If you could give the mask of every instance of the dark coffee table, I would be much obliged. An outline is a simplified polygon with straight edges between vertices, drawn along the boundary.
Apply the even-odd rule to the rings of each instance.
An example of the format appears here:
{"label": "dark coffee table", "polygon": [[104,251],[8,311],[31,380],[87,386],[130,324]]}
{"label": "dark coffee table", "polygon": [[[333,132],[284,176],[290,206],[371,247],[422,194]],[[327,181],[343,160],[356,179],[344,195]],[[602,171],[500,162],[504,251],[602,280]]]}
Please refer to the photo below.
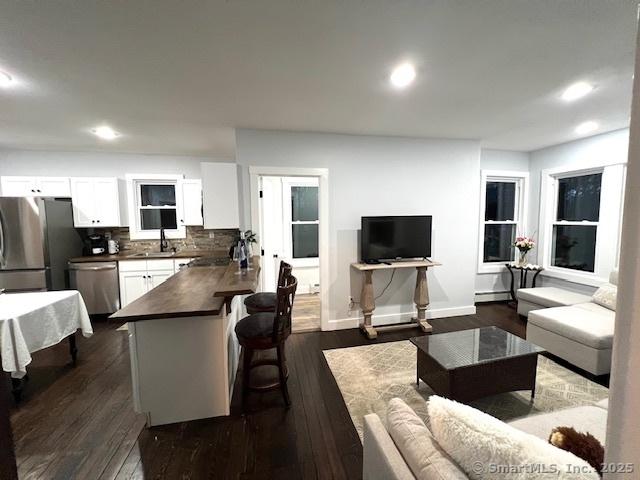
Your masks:
{"label": "dark coffee table", "polygon": [[482,328],[416,337],[409,340],[417,347],[417,384],[421,378],[426,383],[439,395],[462,402],[468,402],[479,398],[501,393],[519,390],[531,390],[531,399],[535,394],[535,388],[537,357],[544,349],[496,327]]}

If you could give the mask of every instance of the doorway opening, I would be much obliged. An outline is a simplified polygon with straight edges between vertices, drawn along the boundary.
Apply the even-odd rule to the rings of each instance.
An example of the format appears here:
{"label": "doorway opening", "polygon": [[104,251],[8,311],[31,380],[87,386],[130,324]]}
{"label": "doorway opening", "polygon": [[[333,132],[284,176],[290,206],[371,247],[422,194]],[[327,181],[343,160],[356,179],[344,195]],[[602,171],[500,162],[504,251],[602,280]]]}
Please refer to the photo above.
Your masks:
{"label": "doorway opening", "polygon": [[260,176],[260,225],[259,236],[263,253],[263,267],[262,282],[263,291],[275,291],[280,260],[292,264],[294,276],[298,279],[298,287],[292,315],[292,332],[303,332],[320,330],[320,313],[321,309],[320,294],[319,233],[319,181],[317,177],[294,177]]}
{"label": "doorway opening", "polygon": [[322,250],[328,251],[325,220],[323,222],[323,196],[326,192],[326,172],[313,169],[293,172],[282,169],[263,169],[251,168],[252,198],[256,198],[257,202],[252,202],[252,225],[257,232],[262,258],[261,291],[276,291],[279,264],[282,260],[292,265],[294,275],[298,280],[298,286],[292,314],[292,329],[294,333],[322,330],[324,299],[327,285],[322,282],[323,272],[328,266]]}

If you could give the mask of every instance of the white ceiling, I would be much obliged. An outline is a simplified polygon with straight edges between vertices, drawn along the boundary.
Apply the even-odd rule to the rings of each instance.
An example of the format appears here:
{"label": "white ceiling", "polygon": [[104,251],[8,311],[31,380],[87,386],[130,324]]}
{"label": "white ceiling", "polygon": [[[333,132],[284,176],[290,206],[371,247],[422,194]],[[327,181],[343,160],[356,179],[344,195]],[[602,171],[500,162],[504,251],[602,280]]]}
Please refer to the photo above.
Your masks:
{"label": "white ceiling", "polygon": [[[0,147],[67,150],[93,150],[223,156],[235,154],[234,127],[246,127],[365,134],[480,139],[484,147],[527,151],[577,138],[572,129],[582,121],[596,119],[604,132],[628,126],[635,40],[636,0],[233,0],[221,1],[135,0],[30,1],[0,0],[0,66],[21,81],[13,90],[0,90]],[[403,60],[415,61],[419,74],[416,84],[405,92],[392,91],[386,79],[393,65]],[[597,84],[594,94],[569,105],[558,99],[564,87],[581,79]],[[106,122],[124,134],[115,142],[100,141],[88,133],[89,128]]]}

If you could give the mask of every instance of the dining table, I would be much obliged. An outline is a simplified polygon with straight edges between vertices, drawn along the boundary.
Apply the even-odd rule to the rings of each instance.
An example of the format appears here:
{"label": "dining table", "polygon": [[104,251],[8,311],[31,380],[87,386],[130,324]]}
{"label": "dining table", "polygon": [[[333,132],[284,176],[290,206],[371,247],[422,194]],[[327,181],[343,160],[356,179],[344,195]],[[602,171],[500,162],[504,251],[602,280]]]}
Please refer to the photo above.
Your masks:
{"label": "dining table", "polygon": [[76,331],[81,330],[83,337],[89,337],[94,333],[84,301],[78,290],[64,290],[60,291],[26,292],[22,293],[0,293],[0,355],[3,371],[9,373],[12,379],[14,397],[19,401],[22,388],[22,379],[27,376],[27,367],[32,361],[32,353],[58,344],[68,337],[70,353],[74,366],[77,360]]}

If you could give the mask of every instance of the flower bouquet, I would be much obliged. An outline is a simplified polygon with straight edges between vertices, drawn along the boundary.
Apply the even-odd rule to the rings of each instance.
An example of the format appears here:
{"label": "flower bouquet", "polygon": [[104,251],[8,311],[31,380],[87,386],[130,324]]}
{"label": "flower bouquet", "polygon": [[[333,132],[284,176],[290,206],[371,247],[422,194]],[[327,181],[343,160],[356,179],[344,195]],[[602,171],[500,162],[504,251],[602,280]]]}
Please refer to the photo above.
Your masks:
{"label": "flower bouquet", "polygon": [[528,252],[535,247],[535,242],[532,238],[524,236],[518,236],[513,245],[519,250],[520,256],[518,266],[526,266],[528,262],[527,257]]}

